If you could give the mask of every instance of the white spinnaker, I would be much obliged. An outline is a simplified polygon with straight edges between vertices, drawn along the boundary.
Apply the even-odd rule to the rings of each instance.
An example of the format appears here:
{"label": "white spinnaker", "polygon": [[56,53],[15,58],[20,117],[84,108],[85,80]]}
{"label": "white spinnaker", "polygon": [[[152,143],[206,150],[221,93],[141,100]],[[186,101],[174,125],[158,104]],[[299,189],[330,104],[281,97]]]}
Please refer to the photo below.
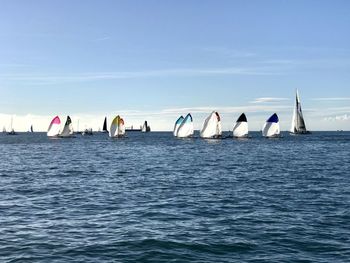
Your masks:
{"label": "white spinnaker", "polygon": [[247,137],[249,132],[248,126],[248,122],[245,114],[243,113],[242,113],[237,120],[233,129],[233,137],[237,137],[238,138],[243,137]]}
{"label": "white spinnaker", "polygon": [[180,116],[175,123],[174,127],[173,134],[176,138],[177,134],[177,133],[180,126],[184,120],[184,117],[182,116]]}
{"label": "white spinnaker", "polygon": [[176,136],[180,138],[184,138],[192,136],[194,134],[194,130],[193,121],[191,114],[188,114],[178,128],[176,134]]}
{"label": "white spinnaker", "polygon": [[273,122],[266,122],[263,128],[262,133],[264,137],[275,137],[279,135],[280,133],[280,126],[278,122],[277,123]]}
{"label": "white spinnaker", "polygon": [[58,116],[56,116],[51,122],[48,129],[47,134],[48,137],[55,137],[59,135],[60,131],[60,120]]}
{"label": "white spinnaker", "polygon": [[249,136],[248,135],[249,130],[248,127],[248,123],[246,122],[236,122],[236,123],[233,129],[233,136],[238,138],[243,137]]}
{"label": "white spinnaker", "polygon": [[203,127],[200,133],[200,136],[203,138],[211,138],[221,136],[222,132],[221,123],[220,118],[217,112],[213,111],[206,119],[203,125]]}

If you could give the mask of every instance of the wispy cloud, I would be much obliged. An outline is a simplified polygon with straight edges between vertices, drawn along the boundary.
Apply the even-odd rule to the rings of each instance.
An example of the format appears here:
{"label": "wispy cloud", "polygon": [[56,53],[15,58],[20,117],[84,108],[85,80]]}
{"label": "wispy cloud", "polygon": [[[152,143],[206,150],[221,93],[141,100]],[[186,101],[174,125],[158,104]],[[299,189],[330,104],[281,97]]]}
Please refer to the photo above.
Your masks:
{"label": "wispy cloud", "polygon": [[350,121],[350,115],[348,114],[342,114],[344,115],[340,115],[325,117],[324,120],[327,121]]}
{"label": "wispy cloud", "polygon": [[94,42],[99,42],[109,40],[112,38],[109,36],[104,36],[102,37],[101,37],[94,39]]}
{"label": "wispy cloud", "polygon": [[327,98],[314,98],[310,100],[317,101],[350,101],[350,97],[329,97]]}
{"label": "wispy cloud", "polygon": [[235,49],[224,47],[204,47],[206,48],[201,48],[201,50],[207,53],[214,53],[212,54],[223,56],[227,58],[246,58],[255,57],[256,55],[256,53],[255,52],[247,51],[248,50]]}
{"label": "wispy cloud", "polygon": [[171,108],[162,110],[162,113],[169,114],[173,114],[186,113],[190,112],[191,113],[197,113],[208,114],[214,110],[218,111],[218,112],[226,114],[233,113],[240,113],[244,112],[257,113],[262,112],[285,111],[290,111],[291,106],[279,105],[247,105],[245,106],[227,107],[213,106],[197,107]]}
{"label": "wispy cloud", "polygon": [[252,101],[249,102],[255,104],[272,103],[277,103],[284,102],[289,100],[288,98],[284,98],[268,97],[264,97],[260,98],[257,98]]}
{"label": "wispy cloud", "polygon": [[228,67],[226,68],[187,68],[156,70],[114,72],[97,72],[83,73],[59,75],[55,75],[19,74],[1,74],[0,76],[2,80],[16,81],[20,80],[20,81],[47,82],[51,83],[54,82],[74,82],[95,81],[104,80],[127,79],[137,78],[156,77],[162,77],[177,76],[181,77],[192,76],[200,76],[223,75],[274,75],[278,73],[272,71],[267,68],[261,67],[250,68],[236,67]]}

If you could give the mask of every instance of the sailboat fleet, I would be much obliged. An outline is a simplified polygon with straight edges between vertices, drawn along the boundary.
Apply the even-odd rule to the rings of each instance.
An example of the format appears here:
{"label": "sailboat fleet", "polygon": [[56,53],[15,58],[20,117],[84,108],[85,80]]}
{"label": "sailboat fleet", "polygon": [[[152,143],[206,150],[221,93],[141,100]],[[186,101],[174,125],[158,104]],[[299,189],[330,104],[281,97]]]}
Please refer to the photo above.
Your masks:
{"label": "sailboat fleet", "polygon": [[[218,139],[222,138],[222,133],[221,116],[217,111],[213,111],[204,121],[202,128],[200,131],[200,137],[206,139]],[[51,138],[69,138],[74,137],[74,132],[71,118],[68,115],[62,128],[60,117],[56,115],[52,120],[47,131],[47,136]],[[291,125],[290,134],[295,135],[299,135],[310,134],[311,132],[307,130],[301,106],[300,98],[298,90],[296,90],[295,103],[293,110],[293,116]],[[173,131],[173,135],[178,138],[190,138],[194,136],[194,125],[192,116],[189,112],[185,117],[181,116],[176,120]],[[108,131],[107,124],[107,117],[105,117],[103,124],[102,133],[108,133],[110,138],[120,138],[126,136],[126,129],[124,119],[117,115],[112,121]],[[279,138],[281,133],[278,114],[274,113],[265,122],[261,131],[263,137],[270,138]],[[243,112],[234,124],[231,137],[236,138],[249,138],[249,129],[247,117]],[[11,119],[10,132],[7,132],[5,126],[3,128],[3,133],[6,133],[10,135],[15,135],[16,133],[13,127],[13,116]],[[140,131],[145,133],[152,131],[146,120],[142,126],[141,125]],[[82,135],[92,135],[92,129],[85,129]],[[33,125],[31,125],[29,131],[29,132],[33,132]]]}

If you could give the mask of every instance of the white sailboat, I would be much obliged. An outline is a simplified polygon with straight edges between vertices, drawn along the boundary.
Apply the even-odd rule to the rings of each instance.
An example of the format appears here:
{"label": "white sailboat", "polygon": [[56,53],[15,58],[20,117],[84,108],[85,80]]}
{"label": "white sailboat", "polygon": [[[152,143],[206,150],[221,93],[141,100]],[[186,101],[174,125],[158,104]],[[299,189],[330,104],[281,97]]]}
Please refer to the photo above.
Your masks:
{"label": "white sailboat", "polygon": [[109,133],[109,137],[114,138],[123,137],[125,134],[125,126],[124,121],[118,114],[113,120],[111,124]]}
{"label": "white sailboat", "polygon": [[309,132],[306,128],[306,127],[302,111],[301,106],[299,94],[297,89],[296,91],[296,94],[295,107],[294,107],[292,123],[290,133],[293,134],[309,134],[312,132]]}
{"label": "white sailboat", "polygon": [[53,118],[50,124],[47,132],[47,136],[50,137],[58,137],[58,136],[60,133],[60,128],[61,122],[59,117],[57,116]]}
{"label": "white sailboat", "polygon": [[220,138],[222,134],[221,119],[219,113],[215,111],[213,111],[207,118],[204,123],[203,127],[200,133],[200,136],[203,138]]}
{"label": "white sailboat", "polygon": [[279,119],[276,113],[274,113],[266,122],[262,130],[262,134],[263,136],[268,138],[279,137],[280,133],[280,130]]}
{"label": "white sailboat", "polygon": [[13,126],[13,117],[11,117],[10,132],[8,132],[8,135],[16,135],[17,134],[14,129]]}
{"label": "white sailboat", "polygon": [[73,128],[72,122],[70,116],[67,116],[67,117],[64,127],[62,131],[59,135],[59,137],[65,138],[70,137],[72,137],[73,133],[74,133]]}
{"label": "white sailboat", "polygon": [[192,115],[189,113],[183,120],[177,129],[176,134],[177,137],[181,138],[185,138],[193,136],[194,132],[194,128]]}
{"label": "white sailboat", "polygon": [[181,116],[176,120],[174,127],[173,134],[176,138],[177,136],[177,132],[179,127],[184,120],[184,118],[185,117]]}
{"label": "white sailboat", "polygon": [[249,132],[247,119],[245,114],[243,112],[237,120],[235,125],[233,129],[233,137],[237,138],[241,138],[248,137],[248,132]]}
{"label": "white sailboat", "polygon": [[148,122],[146,120],[141,128],[141,132],[147,133],[145,132],[150,132],[151,130],[150,126],[148,126]]}

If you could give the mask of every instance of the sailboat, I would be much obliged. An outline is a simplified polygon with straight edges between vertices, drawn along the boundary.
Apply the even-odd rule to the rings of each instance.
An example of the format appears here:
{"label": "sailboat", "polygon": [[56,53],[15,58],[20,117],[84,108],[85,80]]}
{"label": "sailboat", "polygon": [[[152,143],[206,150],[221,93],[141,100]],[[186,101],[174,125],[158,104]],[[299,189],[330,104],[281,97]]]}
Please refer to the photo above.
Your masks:
{"label": "sailboat", "polygon": [[47,132],[47,136],[50,137],[58,137],[58,136],[60,133],[60,128],[61,122],[59,117],[57,116],[53,118],[50,124]]}
{"label": "sailboat", "polygon": [[176,132],[176,136],[180,138],[185,138],[193,136],[194,132],[193,119],[191,114],[189,112],[178,127]]}
{"label": "sailboat", "polygon": [[233,137],[237,138],[241,138],[248,137],[248,132],[249,132],[247,119],[245,114],[243,112],[237,120],[235,125],[233,129]]}
{"label": "sailboat", "polygon": [[270,138],[279,137],[280,133],[280,130],[279,119],[276,113],[274,113],[266,122],[262,130],[262,135],[265,137]]}
{"label": "sailboat", "polygon": [[85,128],[85,129],[82,133],[83,136],[89,135],[93,135],[93,131],[92,128]]}
{"label": "sailboat", "polygon": [[11,117],[11,121],[10,132],[8,132],[8,135],[16,135],[18,134],[14,131],[13,126],[13,117]]}
{"label": "sailboat", "polygon": [[310,134],[311,132],[306,129],[306,127],[302,111],[301,106],[299,94],[297,89],[296,91],[296,94],[295,107],[294,107],[292,123],[290,133],[293,134]]}
{"label": "sailboat", "polygon": [[174,126],[173,133],[174,136],[177,137],[177,132],[179,127],[184,120],[184,117],[181,115],[176,121]]}
{"label": "sailboat", "polygon": [[8,132],[6,130],[6,128],[7,127],[3,126],[3,133],[4,133]]}
{"label": "sailboat", "polygon": [[125,126],[124,121],[118,114],[113,120],[111,124],[109,133],[109,137],[114,138],[123,137],[125,134]]}
{"label": "sailboat", "polygon": [[67,116],[67,117],[64,127],[62,131],[59,135],[59,137],[65,138],[70,137],[72,137],[73,133],[74,133],[73,128],[72,122],[70,116]]}
{"label": "sailboat", "polygon": [[33,125],[31,125],[28,131],[28,132],[33,133]]}
{"label": "sailboat", "polygon": [[213,111],[207,118],[204,123],[203,127],[200,133],[200,136],[203,138],[212,138],[216,139],[217,138],[221,138],[222,132],[221,123],[221,119],[219,113],[215,111]]}
{"label": "sailboat", "polygon": [[146,121],[145,121],[141,129],[142,132],[150,132],[151,130],[150,126],[148,126],[148,122]]}
{"label": "sailboat", "polygon": [[107,126],[107,118],[106,116],[104,120],[102,132],[104,133],[108,133]]}

